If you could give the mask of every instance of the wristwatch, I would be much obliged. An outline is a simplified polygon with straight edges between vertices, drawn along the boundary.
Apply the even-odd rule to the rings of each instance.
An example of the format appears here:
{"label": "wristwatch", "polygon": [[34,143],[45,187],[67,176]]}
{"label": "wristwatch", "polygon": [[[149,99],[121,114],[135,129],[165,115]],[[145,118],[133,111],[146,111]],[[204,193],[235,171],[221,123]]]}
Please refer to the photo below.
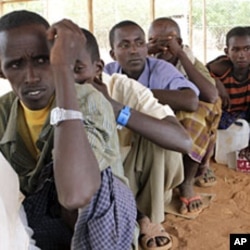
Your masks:
{"label": "wristwatch", "polygon": [[68,120],[84,120],[82,113],[80,111],[72,110],[68,110],[61,108],[57,107],[53,109],[52,110],[50,116],[50,124],[53,125],[57,126],[60,122]]}

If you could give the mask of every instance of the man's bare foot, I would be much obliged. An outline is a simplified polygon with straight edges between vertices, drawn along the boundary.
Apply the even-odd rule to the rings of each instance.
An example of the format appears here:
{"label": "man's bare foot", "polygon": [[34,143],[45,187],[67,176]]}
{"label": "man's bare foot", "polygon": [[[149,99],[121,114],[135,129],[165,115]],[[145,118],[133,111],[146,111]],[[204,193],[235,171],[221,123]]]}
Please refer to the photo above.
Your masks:
{"label": "man's bare foot", "polygon": [[195,195],[193,188],[193,184],[182,183],[179,188],[180,192],[180,197],[181,203],[180,212],[181,214],[194,213],[198,213],[202,211],[202,205],[203,207],[202,201],[200,196]]}
{"label": "man's bare foot", "polygon": [[217,182],[216,177],[212,169],[208,167],[204,172],[203,174],[195,178],[195,184],[200,187],[209,187],[214,186]]}
{"label": "man's bare foot", "polygon": [[156,224],[151,222],[149,218],[146,216],[139,220],[138,219],[138,223],[140,227],[140,230],[139,243],[143,250],[148,250],[157,248],[166,250],[171,248],[172,244],[172,242],[171,238],[164,228],[161,224]]}

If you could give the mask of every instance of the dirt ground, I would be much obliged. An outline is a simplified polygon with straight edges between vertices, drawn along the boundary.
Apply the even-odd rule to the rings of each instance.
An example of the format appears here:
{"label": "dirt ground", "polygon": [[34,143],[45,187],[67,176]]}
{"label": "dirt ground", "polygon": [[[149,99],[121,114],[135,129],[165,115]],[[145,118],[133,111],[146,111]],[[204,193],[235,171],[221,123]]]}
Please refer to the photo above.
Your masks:
{"label": "dirt ground", "polygon": [[229,250],[229,237],[230,233],[250,233],[250,173],[237,172],[233,169],[229,169],[227,166],[211,162],[211,166],[215,173],[217,178],[217,183],[215,186],[208,188],[195,187],[196,191],[200,193],[212,193],[216,195],[210,206],[202,211],[197,218],[191,220],[183,218],[170,214],[166,214],[166,219],[163,225],[170,234],[172,235],[174,244],[172,250]]}

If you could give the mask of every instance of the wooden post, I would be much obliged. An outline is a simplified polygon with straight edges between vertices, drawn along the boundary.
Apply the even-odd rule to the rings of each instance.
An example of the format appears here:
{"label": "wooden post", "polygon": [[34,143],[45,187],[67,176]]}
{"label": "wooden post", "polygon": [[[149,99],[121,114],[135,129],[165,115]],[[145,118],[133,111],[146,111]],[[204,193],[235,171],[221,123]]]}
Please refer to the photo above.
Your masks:
{"label": "wooden post", "polygon": [[206,0],[203,0],[203,62],[206,63],[207,59],[207,27],[206,12]]}
{"label": "wooden post", "polygon": [[189,25],[188,23],[189,27],[189,45],[192,50],[193,40],[193,23],[192,16],[193,8],[192,4],[193,4],[192,0],[189,0],[189,8],[188,19]]}
{"label": "wooden post", "polygon": [[150,18],[152,22],[155,18],[155,0],[150,0]]}
{"label": "wooden post", "polygon": [[88,0],[88,21],[89,31],[93,33],[94,31],[93,15],[93,2],[92,0]]}

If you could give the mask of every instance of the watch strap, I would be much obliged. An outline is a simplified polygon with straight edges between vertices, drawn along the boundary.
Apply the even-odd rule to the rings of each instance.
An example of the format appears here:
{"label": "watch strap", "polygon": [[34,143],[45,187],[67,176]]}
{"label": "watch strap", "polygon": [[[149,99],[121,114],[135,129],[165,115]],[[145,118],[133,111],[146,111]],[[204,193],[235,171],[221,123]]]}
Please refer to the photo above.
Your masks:
{"label": "watch strap", "polygon": [[57,107],[51,110],[50,120],[50,124],[53,125],[57,125],[61,122],[68,120],[84,120],[84,118],[81,112],[80,111],[72,110],[68,110],[61,108]]}
{"label": "watch strap", "polygon": [[117,118],[116,122],[120,125],[122,126],[126,126],[131,115],[131,111],[130,113],[131,108],[127,106],[124,106],[121,110]]}

